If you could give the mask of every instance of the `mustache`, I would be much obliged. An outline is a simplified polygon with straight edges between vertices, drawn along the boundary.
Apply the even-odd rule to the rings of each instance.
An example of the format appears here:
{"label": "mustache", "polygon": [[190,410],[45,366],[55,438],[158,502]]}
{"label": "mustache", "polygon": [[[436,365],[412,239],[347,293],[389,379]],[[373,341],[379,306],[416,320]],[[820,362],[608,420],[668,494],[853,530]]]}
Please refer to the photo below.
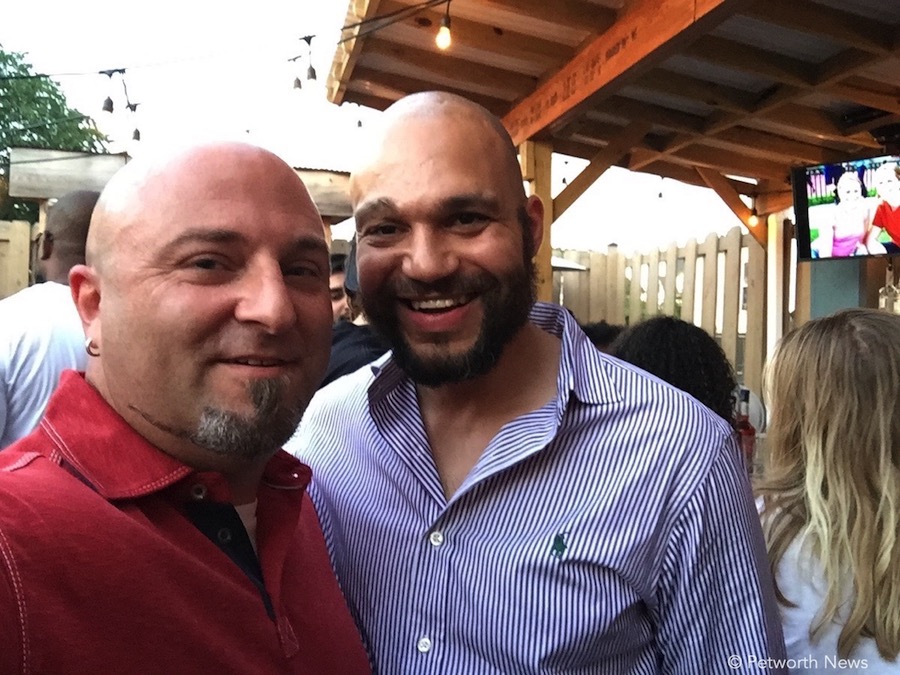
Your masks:
{"label": "mustache", "polygon": [[478,272],[462,274],[458,273],[430,282],[425,282],[403,276],[396,278],[390,282],[389,287],[391,293],[396,296],[405,297],[412,297],[432,295],[451,296],[474,294],[481,294],[498,285],[499,281],[492,275],[486,272]]}

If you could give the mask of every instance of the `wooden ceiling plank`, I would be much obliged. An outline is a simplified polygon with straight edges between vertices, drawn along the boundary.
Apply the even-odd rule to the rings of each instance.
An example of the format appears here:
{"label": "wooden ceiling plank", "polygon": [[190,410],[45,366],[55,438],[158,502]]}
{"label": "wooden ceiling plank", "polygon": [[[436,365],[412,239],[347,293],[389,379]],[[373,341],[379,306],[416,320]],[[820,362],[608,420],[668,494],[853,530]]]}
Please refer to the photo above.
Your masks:
{"label": "wooden ceiling plank", "polygon": [[388,99],[366,92],[362,92],[355,89],[355,85],[352,81],[347,88],[345,93],[344,102],[351,102],[378,110],[384,110],[396,101],[393,99]]}
{"label": "wooden ceiling plank", "polygon": [[767,78],[782,83],[799,87],[807,87],[813,83],[814,75],[813,69],[809,64],[728,39],[708,35],[700,38],[685,50],[686,55],[739,71]]}
{"label": "wooden ceiling plank", "polygon": [[820,146],[773,134],[745,127],[732,127],[713,136],[703,139],[699,143],[719,143],[731,146],[736,149],[747,148],[774,160],[788,163],[799,162],[814,164],[837,163],[846,159],[847,153],[828,149]]}
{"label": "wooden ceiling plank", "polygon": [[791,190],[782,190],[773,192],[762,192],[756,198],[757,210],[759,214],[770,214],[785,210],[793,205],[793,194]]}
{"label": "wooden ceiling plank", "polygon": [[[648,70],[677,46],[693,39],[714,20],[719,20],[727,9],[735,9],[746,0],[704,0],[702,6],[695,0],[671,0],[661,3],[656,0],[633,0],[615,23],[586,46],[576,57],[519,103],[502,119],[515,143],[520,143],[543,132],[552,124],[562,120],[626,74],[637,74],[640,69]],[[548,6],[556,7],[556,3],[541,1]]]}
{"label": "wooden ceiling plank", "polygon": [[563,25],[570,29],[580,31],[586,31],[599,34],[605,32],[616,20],[617,14],[616,10],[577,0],[489,0],[479,0],[481,4],[525,15],[537,20],[549,23]]}
{"label": "wooden ceiling plank", "polygon": [[484,107],[495,114],[499,114],[508,109],[510,103],[502,99],[490,97],[453,87],[442,86],[435,83],[368,68],[359,65],[354,72],[354,80],[361,83],[369,82],[378,87],[395,90],[400,94],[393,98],[398,99],[407,94],[435,90],[446,91],[466,98]]}
{"label": "wooden ceiling plank", "polygon": [[369,38],[366,45],[367,54],[378,55],[395,61],[400,65],[408,63],[441,77],[457,82],[462,89],[467,80],[477,80],[481,86],[519,95],[523,92],[532,90],[535,83],[534,78],[494,67],[468,61],[442,53],[437,53],[389,42],[383,39]]}
{"label": "wooden ceiling plank", "polygon": [[675,131],[689,133],[699,133],[703,128],[705,119],[691,114],[645,103],[624,97],[616,96],[606,100],[600,105],[594,108],[596,112],[618,117],[623,117],[630,120],[636,119],[651,122],[659,126]]}
{"label": "wooden ceiling plank", "polygon": [[873,144],[871,147],[876,148],[882,147],[880,143],[871,136],[868,132],[879,127],[891,124],[900,124],[900,114],[888,114],[873,118],[844,127],[844,131],[848,134],[848,138],[852,137],[855,138],[860,136],[864,136],[869,138]]}
{"label": "wooden ceiling plank", "polygon": [[[527,61],[540,63],[543,67],[556,69],[573,57],[575,52],[573,48],[559,43],[458,17],[452,17],[453,43],[468,46],[478,50]],[[434,36],[443,16],[443,7],[440,11],[420,11],[405,22],[422,32],[427,33],[429,41],[433,41]],[[395,0],[382,0],[381,4],[384,12],[398,11],[407,6]],[[416,21],[421,19],[428,19],[430,26],[421,26]],[[386,37],[390,35],[389,30],[385,30],[381,35]]]}
{"label": "wooden ceiling plank", "polygon": [[698,166],[696,170],[702,179],[722,200],[745,225],[753,236],[763,247],[767,247],[767,227],[763,218],[759,218],[755,225],[751,225],[750,220],[752,212],[744,203],[737,192],[722,174],[717,171]]}
{"label": "wooden ceiling plank", "polygon": [[[350,80],[357,61],[362,51],[357,43],[361,38],[353,37],[360,31],[361,26],[347,31],[342,31],[342,40],[339,44],[335,54],[326,84],[326,93],[329,100],[339,106],[343,101],[345,91]],[[344,25],[351,25],[375,17],[378,11],[380,0],[351,0],[345,19]]]}
{"label": "wooden ceiling plank", "polygon": [[827,141],[857,145],[864,147],[875,148],[881,147],[879,143],[868,134],[857,130],[845,129],[841,127],[825,112],[812,107],[795,104],[786,104],[756,116],[761,120],[770,122],[780,126],[801,131],[811,136]]}
{"label": "wooden ceiling plank", "polygon": [[648,73],[635,82],[636,86],[668,95],[681,97],[720,109],[737,113],[748,113],[752,111],[752,104],[751,97],[747,92],[672,72],[658,69]]}
{"label": "wooden ceiling plank", "polygon": [[890,53],[893,46],[893,37],[890,25],[885,22],[873,20],[805,0],[792,0],[788,3],[782,0],[773,2],[756,2],[742,13],[763,21],[808,34],[822,36],[840,44],[873,54],[881,55]]}
{"label": "wooden ceiling plank", "polygon": [[900,114],[900,90],[893,95],[868,90],[842,83],[836,83],[823,88],[826,92],[842,99],[889,113]]}
{"label": "wooden ceiling plank", "polygon": [[583,169],[563,190],[553,201],[552,210],[554,222],[607,170],[617,162],[645,137],[651,128],[651,124],[643,121],[633,122],[623,129],[609,143],[592,158],[588,166]]}

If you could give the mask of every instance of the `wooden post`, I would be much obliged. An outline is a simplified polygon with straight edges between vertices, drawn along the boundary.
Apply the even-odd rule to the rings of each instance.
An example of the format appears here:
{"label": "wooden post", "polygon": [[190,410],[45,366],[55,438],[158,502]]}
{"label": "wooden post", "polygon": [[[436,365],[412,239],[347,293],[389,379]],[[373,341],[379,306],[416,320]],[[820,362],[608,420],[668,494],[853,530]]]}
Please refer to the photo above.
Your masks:
{"label": "wooden post", "polygon": [[552,255],[551,242],[551,227],[553,223],[553,202],[551,194],[551,163],[552,147],[547,143],[531,141],[526,141],[519,146],[519,156],[523,179],[529,184],[529,194],[538,196],[544,204],[544,226],[543,239],[535,257],[537,270],[537,300],[545,302],[553,301],[553,284],[551,260]]}

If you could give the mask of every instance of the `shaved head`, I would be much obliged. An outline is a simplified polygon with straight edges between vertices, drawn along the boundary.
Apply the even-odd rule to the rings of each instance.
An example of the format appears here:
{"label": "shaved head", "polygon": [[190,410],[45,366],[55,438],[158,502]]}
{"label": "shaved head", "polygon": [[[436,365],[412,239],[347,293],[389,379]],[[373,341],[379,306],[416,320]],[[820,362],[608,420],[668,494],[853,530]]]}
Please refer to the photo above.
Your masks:
{"label": "shaved head", "polygon": [[[396,143],[413,144],[426,144],[437,141],[442,129],[452,128],[466,137],[473,151],[490,153],[492,163],[505,186],[521,195],[524,202],[525,194],[516,149],[507,130],[498,118],[480,105],[454,94],[433,91],[413,94],[398,101],[385,110],[371,138],[371,143],[364,149],[356,170],[351,174],[351,201],[357,206],[365,189],[367,175],[383,158],[386,150]],[[414,127],[428,129],[418,136],[414,133]]]}

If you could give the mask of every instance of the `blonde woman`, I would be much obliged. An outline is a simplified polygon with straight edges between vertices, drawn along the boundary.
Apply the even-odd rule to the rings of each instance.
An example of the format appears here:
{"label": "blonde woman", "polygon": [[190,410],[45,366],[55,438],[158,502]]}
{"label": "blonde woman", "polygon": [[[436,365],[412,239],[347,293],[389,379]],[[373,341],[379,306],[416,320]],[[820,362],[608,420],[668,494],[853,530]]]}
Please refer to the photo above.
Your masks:
{"label": "blonde woman", "polygon": [[[766,372],[771,414],[767,443],[768,457],[759,490],[768,551],[776,579],[788,652],[799,672],[833,672],[900,673],[900,494],[900,316],[872,309],[852,309],[811,321],[783,337]],[[855,659],[841,668],[838,659]]]}

